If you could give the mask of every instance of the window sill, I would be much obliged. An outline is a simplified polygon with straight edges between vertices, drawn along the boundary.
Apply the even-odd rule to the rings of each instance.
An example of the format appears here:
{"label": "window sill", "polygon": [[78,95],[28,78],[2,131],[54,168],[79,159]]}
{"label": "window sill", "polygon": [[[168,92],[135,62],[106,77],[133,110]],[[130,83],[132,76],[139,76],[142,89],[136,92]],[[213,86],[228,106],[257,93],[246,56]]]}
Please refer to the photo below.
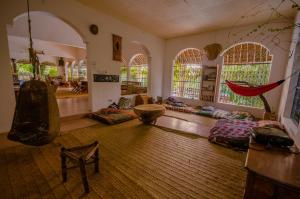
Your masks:
{"label": "window sill", "polygon": [[216,103],[221,104],[228,105],[238,107],[244,108],[248,108],[261,111],[264,111],[264,108],[253,107],[251,106],[242,105],[238,105],[230,103],[220,102],[219,101]]}

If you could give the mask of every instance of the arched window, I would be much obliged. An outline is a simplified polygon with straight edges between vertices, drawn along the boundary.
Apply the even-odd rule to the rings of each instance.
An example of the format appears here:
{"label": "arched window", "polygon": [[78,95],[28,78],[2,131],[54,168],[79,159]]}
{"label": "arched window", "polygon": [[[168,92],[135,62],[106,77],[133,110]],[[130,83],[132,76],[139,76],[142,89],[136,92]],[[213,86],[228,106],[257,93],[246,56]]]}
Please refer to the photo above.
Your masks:
{"label": "arched window", "polygon": [[267,48],[262,45],[258,43],[250,42],[246,42],[244,43],[240,43],[233,46],[224,51],[223,56],[223,64],[221,72],[221,76],[219,96],[219,102],[237,105],[255,107],[259,108],[263,108],[263,104],[259,97],[245,97],[234,94],[228,87],[225,83],[225,80],[238,81],[245,81],[251,84],[256,86],[265,84],[269,82],[269,78],[272,59],[272,56]]}
{"label": "arched window", "polygon": [[128,81],[128,70],[129,72],[127,62],[125,59],[125,58],[122,57],[122,60],[120,70],[120,80],[122,84],[127,81]]}
{"label": "arched window", "polygon": [[87,81],[87,69],[86,60],[81,60],[79,63],[78,74],[80,82],[81,81]]}
{"label": "arched window", "polygon": [[131,59],[129,65],[129,78],[127,78],[131,81],[140,83],[140,86],[143,87],[147,87],[148,83],[148,61],[147,57],[143,54],[135,54]]}
{"label": "arched window", "polygon": [[189,48],[180,52],[175,58],[173,64],[173,69],[172,90],[171,95],[177,97],[187,98],[192,99],[199,99],[200,97],[201,84],[202,70],[202,53],[199,49]]}

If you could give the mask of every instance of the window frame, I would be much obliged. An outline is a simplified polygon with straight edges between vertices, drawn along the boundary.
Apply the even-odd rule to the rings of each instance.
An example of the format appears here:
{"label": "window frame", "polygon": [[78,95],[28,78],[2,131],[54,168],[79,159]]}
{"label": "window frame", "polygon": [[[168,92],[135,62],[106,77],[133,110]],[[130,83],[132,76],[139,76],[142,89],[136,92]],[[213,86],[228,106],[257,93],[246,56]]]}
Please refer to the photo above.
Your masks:
{"label": "window frame", "polygon": [[[136,53],[138,54],[134,54],[131,58],[129,63],[127,67],[128,67],[127,74],[127,81],[132,81],[131,78],[131,68],[136,67],[142,67],[147,68],[147,76],[146,80],[147,84],[146,83],[145,88],[146,86],[148,91],[149,83],[149,59],[146,54],[140,53]],[[143,56],[143,59],[146,59],[146,63],[142,63],[138,64],[135,63],[135,58],[136,60],[139,56]],[[142,75],[141,78],[137,78],[140,79],[144,79],[146,78],[142,78]],[[142,83],[141,81],[140,83]]]}
{"label": "window frame", "polygon": [[[300,71],[297,76],[295,76],[299,78],[296,78],[296,83],[297,81],[295,88],[294,86],[295,90],[293,97],[293,101],[292,99],[293,102],[291,107],[291,111],[290,116],[291,120],[296,124],[294,125],[299,125],[300,121],[300,118],[297,124],[297,120],[294,118],[293,117],[293,111],[295,110],[293,110],[295,106],[295,102],[297,97],[300,98]],[[298,94],[299,96],[296,95]]]}
{"label": "window frame", "polygon": [[[271,74],[272,66],[274,58],[274,56],[266,46],[262,44],[257,42],[245,41],[246,42],[242,42],[236,43],[230,46],[223,51],[220,56],[222,57],[222,64],[219,71],[218,83],[217,102],[218,103],[233,106],[244,107],[254,109],[262,110],[264,109],[263,105],[262,107],[258,107],[245,105],[241,105],[233,103],[228,103],[220,101],[221,96],[222,82],[221,83],[222,74],[224,67],[228,66],[229,65],[238,65],[240,66],[245,65],[264,64],[268,64],[269,66],[269,74],[267,78],[267,83],[269,83]],[[247,63],[231,64],[224,64],[225,62],[224,54],[233,48],[240,45],[244,45],[242,44],[249,44],[258,45],[261,47],[265,49],[266,55],[271,57],[271,61],[270,62],[264,61],[266,62],[260,61],[262,62],[255,62],[256,60],[255,55],[253,59],[255,61],[253,62],[248,62],[248,57],[247,58]],[[247,56],[250,56],[248,54],[248,51],[247,52]],[[240,55],[240,59],[242,59],[241,56],[243,55]],[[248,49],[248,47],[247,46],[247,51]]]}
{"label": "window frame", "polygon": [[[204,54],[203,51],[197,48],[185,48],[178,52],[174,59],[172,64],[171,87],[171,91],[170,96],[178,98],[180,98],[188,100],[200,100],[201,96],[202,77],[203,73],[203,65],[204,67],[202,56]],[[178,60],[181,55],[182,54],[190,50],[194,50],[198,51],[198,52],[200,56],[193,59],[200,59],[199,63],[178,63],[183,65],[183,67],[187,67],[189,65],[196,65],[200,67],[201,72],[200,76],[201,75],[199,83],[199,97],[197,98],[189,98],[182,96],[177,96],[173,95],[174,79],[174,68],[177,63]]]}
{"label": "window frame", "polygon": [[[280,118],[281,118],[281,121],[287,130],[287,131],[291,137],[298,140],[300,135],[300,122],[297,124],[291,117],[293,103],[296,92],[295,88],[297,84],[298,78],[299,76],[300,78],[300,74],[299,74],[290,78],[288,84],[286,100],[284,106],[283,113]],[[290,56],[292,66],[291,67],[289,74],[291,74],[295,71],[300,70],[300,65],[294,62],[298,62],[295,60],[298,59],[300,63],[300,39],[299,39],[296,44],[294,47],[294,52],[292,56],[291,58]],[[299,34],[299,38],[300,38],[300,33]],[[298,54],[298,58],[297,56],[296,54]]]}

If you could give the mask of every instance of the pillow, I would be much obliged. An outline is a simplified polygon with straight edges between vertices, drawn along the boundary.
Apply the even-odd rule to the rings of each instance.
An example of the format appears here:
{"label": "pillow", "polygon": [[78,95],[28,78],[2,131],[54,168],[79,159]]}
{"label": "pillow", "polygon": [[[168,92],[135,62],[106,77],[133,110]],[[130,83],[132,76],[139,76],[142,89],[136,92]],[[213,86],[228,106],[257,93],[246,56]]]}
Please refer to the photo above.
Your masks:
{"label": "pillow", "polygon": [[214,111],[215,108],[212,106],[203,106],[201,109],[201,110],[206,111]]}
{"label": "pillow", "polygon": [[119,101],[118,105],[120,109],[130,109],[131,107],[131,99],[123,97],[121,97]]}
{"label": "pillow", "polygon": [[108,106],[108,108],[119,109],[119,106],[114,102]]}

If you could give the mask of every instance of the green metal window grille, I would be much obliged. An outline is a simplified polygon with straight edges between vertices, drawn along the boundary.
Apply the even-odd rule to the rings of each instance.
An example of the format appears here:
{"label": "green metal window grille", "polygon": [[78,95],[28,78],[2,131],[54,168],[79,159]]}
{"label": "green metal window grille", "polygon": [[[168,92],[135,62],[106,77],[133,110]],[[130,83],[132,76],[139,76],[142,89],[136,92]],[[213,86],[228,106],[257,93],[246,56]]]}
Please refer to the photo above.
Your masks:
{"label": "green metal window grille", "polygon": [[219,102],[224,103],[242,106],[246,106],[258,108],[263,108],[263,103],[259,97],[246,97],[238,95],[232,92],[225,83],[225,80],[236,81],[246,81],[253,85],[257,86],[269,83],[269,80],[272,58],[268,49],[259,44],[255,43],[242,43],[234,46],[226,51],[223,56],[224,58],[224,62],[222,67],[220,83]]}
{"label": "green metal window grille", "polygon": [[184,98],[191,99],[200,99],[200,92],[202,77],[202,54],[200,50],[196,49],[185,49],[179,53],[176,57],[174,61],[173,70],[173,76],[172,85],[171,96]]}

